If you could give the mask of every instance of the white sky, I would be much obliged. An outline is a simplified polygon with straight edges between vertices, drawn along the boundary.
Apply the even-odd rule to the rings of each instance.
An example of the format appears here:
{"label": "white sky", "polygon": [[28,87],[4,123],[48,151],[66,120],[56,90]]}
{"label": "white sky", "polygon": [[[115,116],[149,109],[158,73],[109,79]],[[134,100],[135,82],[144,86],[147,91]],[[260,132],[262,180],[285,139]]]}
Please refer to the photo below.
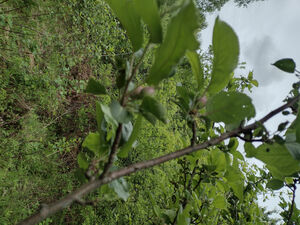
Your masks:
{"label": "white sky", "polygon": [[[246,8],[237,8],[233,2],[228,3],[220,10],[222,11],[207,16],[208,27],[201,34],[202,49],[207,49],[212,39],[212,31],[215,18],[219,15],[220,19],[230,24],[237,34],[240,42],[240,62],[247,62],[247,69],[242,74],[247,75],[249,70],[254,70],[254,78],[258,80],[259,84],[258,88],[253,89],[253,92],[249,94],[252,98],[257,112],[257,119],[262,117],[273,109],[283,104],[282,101],[291,89],[291,84],[298,80],[294,75],[282,72],[270,64],[282,58],[293,58],[296,63],[300,64],[300,47],[299,43],[300,39],[300,0],[264,0],[266,1],[253,3]],[[266,124],[269,129],[275,131],[279,123],[286,120],[287,117],[278,116]],[[267,202],[268,208],[270,211],[278,204],[278,200],[274,199]],[[296,204],[300,209],[300,185],[296,195]]]}

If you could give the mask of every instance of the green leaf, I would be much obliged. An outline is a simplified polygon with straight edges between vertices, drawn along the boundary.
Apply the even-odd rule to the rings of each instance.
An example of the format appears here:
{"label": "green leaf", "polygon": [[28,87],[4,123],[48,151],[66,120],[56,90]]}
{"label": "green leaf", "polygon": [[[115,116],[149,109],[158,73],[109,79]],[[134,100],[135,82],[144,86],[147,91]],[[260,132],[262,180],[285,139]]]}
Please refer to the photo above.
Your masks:
{"label": "green leaf", "polygon": [[209,99],[206,106],[207,116],[212,120],[216,122],[223,122],[227,124],[233,124],[238,123],[245,119],[245,118],[249,119],[255,116],[255,109],[250,98],[246,95],[242,93],[236,92],[221,92]]}
{"label": "green leaf", "polygon": [[111,182],[109,185],[115,192],[119,197],[125,201],[127,200],[130,195],[129,192],[129,188],[127,183],[125,179],[123,177],[121,178],[120,178]]}
{"label": "green leaf", "polygon": [[166,36],[162,44],[157,51],[155,55],[155,61],[150,71],[150,74],[147,80],[148,83],[152,85],[156,85],[162,80],[169,76],[173,68],[185,54],[186,50],[195,50],[198,48],[199,44],[194,34],[195,30],[199,27],[197,11],[192,0],[186,0],[183,4],[178,12],[171,20],[168,26]]}
{"label": "green leaf", "polygon": [[133,0],[105,0],[109,5],[112,9],[118,18],[125,29],[134,49],[134,52],[138,51],[142,46],[143,42],[143,31],[139,14],[136,11]]}
{"label": "green leaf", "polygon": [[96,102],[96,116],[97,126],[99,134],[101,137],[104,136],[102,129],[101,130],[102,123],[104,119],[104,114],[101,109],[101,104],[100,102]]}
{"label": "green leaf", "polygon": [[80,152],[77,157],[77,160],[79,167],[83,169],[84,170],[86,170],[89,166],[89,164],[84,153],[82,152]]}
{"label": "green leaf", "polygon": [[98,132],[94,133],[91,132],[85,139],[82,145],[82,146],[87,148],[91,151],[97,156],[100,156],[104,151],[104,150],[101,145],[101,138]]}
{"label": "green leaf", "polygon": [[156,0],[134,0],[134,4],[136,12],[137,12],[147,26],[149,30],[151,37],[151,42],[156,43],[161,43],[162,41],[162,29],[160,19],[159,12]]}
{"label": "green leaf", "polygon": [[191,65],[192,69],[192,71],[196,79],[198,87],[198,91],[199,89],[200,91],[204,84],[204,75],[202,66],[200,62],[199,56],[196,51],[189,51],[189,49],[186,53],[186,55]]}
{"label": "green leaf", "polygon": [[85,90],[85,93],[89,93],[97,95],[106,94],[106,91],[104,86],[97,81],[92,78],[88,81],[88,82],[87,86]]}
{"label": "green leaf", "polygon": [[110,108],[111,114],[116,121],[120,123],[127,123],[131,121],[132,117],[131,113],[130,113],[120,105],[120,103],[114,100],[110,105]]}
{"label": "green leaf", "polygon": [[127,157],[129,152],[132,147],[132,146],[136,140],[138,135],[139,134],[142,123],[142,117],[143,116],[139,115],[135,123],[131,134],[128,140],[121,148],[118,153],[118,157],[122,158],[126,158]]}
{"label": "green leaf", "polygon": [[176,224],[179,225],[189,225],[190,223],[190,219],[191,221],[189,213],[192,209],[191,205],[189,204],[188,203],[184,209],[183,209],[181,204],[180,206],[179,212],[178,214]]}
{"label": "green leaf", "polygon": [[115,127],[119,126],[118,125],[118,123],[112,115],[110,108],[106,105],[100,103],[100,106],[105,118],[106,122],[114,126]]}
{"label": "green leaf", "polygon": [[273,65],[279,69],[285,72],[292,73],[296,72],[295,71],[296,65],[293,59],[289,58],[285,58],[277,61],[273,64],[271,65]]}
{"label": "green leaf", "polygon": [[213,206],[219,209],[224,209],[228,208],[226,206],[226,200],[224,196],[218,195],[214,198],[213,205]]}
{"label": "green leaf", "polygon": [[225,171],[227,167],[227,163],[226,158],[224,153],[218,149],[213,149],[210,153],[211,166],[212,165],[214,165],[216,167],[215,171],[218,172],[223,172]]}
{"label": "green leaf", "polygon": [[284,182],[281,180],[275,179],[273,179],[269,181],[266,185],[266,187],[271,189],[273,190],[277,190],[281,189],[284,185]]}
{"label": "green leaf", "polygon": [[285,145],[288,150],[294,159],[299,160],[300,160],[300,144],[297,140],[296,142],[296,134],[294,130],[295,129],[288,129],[288,131],[286,133],[286,141]]}
{"label": "green leaf", "polygon": [[146,119],[152,118],[151,120],[153,120],[153,116],[155,117],[164,123],[167,123],[167,112],[164,106],[160,104],[157,100],[152,97],[148,96],[144,97],[143,101],[140,107],[140,110],[142,114]]}
{"label": "green leaf", "polygon": [[225,175],[226,180],[227,178],[228,183],[232,189],[235,195],[241,200],[243,199],[244,183],[244,177],[240,170],[231,166],[229,166]]}
{"label": "green leaf", "polygon": [[239,43],[238,38],[233,29],[226,23],[222,21],[217,16],[215,23],[213,33],[213,55],[214,53],[213,66],[211,80],[207,90],[209,94],[213,94],[217,93],[226,87],[230,79],[232,73],[237,66],[238,62],[239,54]]}
{"label": "green leaf", "polygon": [[[296,172],[300,171],[300,166],[299,161],[295,160],[284,145],[280,145],[276,143],[272,144],[264,144],[260,145],[258,148],[251,148],[251,156],[256,158],[260,160],[266,164],[266,166],[272,174],[274,178],[282,180],[287,176],[291,175]],[[247,155],[248,158],[248,153],[246,149]]]}

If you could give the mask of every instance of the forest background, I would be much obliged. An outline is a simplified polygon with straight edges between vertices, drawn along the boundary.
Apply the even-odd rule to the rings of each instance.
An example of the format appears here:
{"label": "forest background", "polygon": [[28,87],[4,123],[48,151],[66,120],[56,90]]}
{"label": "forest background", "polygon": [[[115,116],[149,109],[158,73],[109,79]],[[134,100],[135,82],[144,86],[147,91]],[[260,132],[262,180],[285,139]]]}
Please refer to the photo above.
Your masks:
{"label": "forest background", "polygon": [[[0,32],[1,36],[0,61],[1,79],[0,88],[0,127],[1,155],[0,160],[1,198],[0,207],[1,211],[0,224],[14,224],[33,213],[44,203],[52,202],[64,196],[86,181],[83,171],[86,165],[82,152],[86,153],[83,145],[86,135],[97,130],[95,106],[96,100],[108,104],[111,99],[120,95],[116,83],[117,74],[121,72],[119,63],[127,60],[133,52],[131,45],[122,27],[109,7],[104,1],[27,1],[0,1]],[[233,187],[225,187],[218,183],[219,177],[215,172],[224,169],[215,167],[214,163],[209,161],[211,157],[219,157],[217,152],[213,155],[205,154],[206,162],[198,168],[203,176],[195,185],[202,186],[201,193],[193,205],[198,211],[194,212],[186,206],[190,196],[186,197],[185,186],[182,182],[188,168],[185,160],[176,160],[130,176],[126,178],[128,187],[124,180],[111,186],[105,186],[95,193],[89,195],[92,205],[83,206],[76,204],[45,220],[42,224],[183,224],[205,224],[209,223],[222,224],[268,224],[283,222],[291,223],[299,220],[299,212],[293,203],[282,199],[281,206],[283,210],[280,221],[270,218],[268,212],[257,204],[256,198],[260,194],[270,192],[266,185],[272,178],[271,174],[254,166],[250,168],[244,158],[236,149],[238,144],[237,139],[232,139],[230,143],[223,143],[220,149],[230,152],[240,160],[236,162],[250,185],[242,185],[244,198],[240,198]],[[156,91],[156,98],[167,107],[170,122],[166,125],[160,122],[153,126],[147,122],[143,123],[138,139],[138,143],[126,157],[118,160],[118,167],[123,167],[139,161],[156,157],[187,145],[191,131],[179,112],[178,106],[174,104],[178,83],[188,86],[196,83],[186,79],[187,74],[192,74],[192,69],[186,57],[177,66],[176,74]],[[251,72],[244,77],[232,78],[227,89],[238,90],[251,89],[258,85]],[[165,28],[180,1],[159,1],[163,27]],[[100,97],[84,93],[90,78],[98,79],[107,89],[108,95]],[[200,1],[197,5],[201,13],[202,29],[206,26],[203,13],[220,9],[226,1]],[[204,67],[205,77],[209,77],[212,67],[213,51],[200,52],[200,57]],[[140,79],[145,76],[153,61],[149,57],[140,69]],[[288,179],[281,185],[289,186],[293,192],[294,179]],[[219,126],[211,135],[224,132],[225,127]],[[205,139],[206,126],[201,126],[202,132],[197,134]],[[247,5],[251,1],[236,1],[241,6]],[[246,209],[249,199],[254,199],[253,204]]]}

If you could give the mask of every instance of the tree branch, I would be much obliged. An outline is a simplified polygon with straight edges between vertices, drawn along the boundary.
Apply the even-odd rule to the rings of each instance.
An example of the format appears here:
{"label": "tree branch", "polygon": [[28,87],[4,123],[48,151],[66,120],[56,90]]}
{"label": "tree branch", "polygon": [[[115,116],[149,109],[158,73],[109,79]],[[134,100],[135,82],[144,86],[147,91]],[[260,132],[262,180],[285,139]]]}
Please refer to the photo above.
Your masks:
{"label": "tree branch", "polygon": [[287,103],[276,109],[272,111],[264,117],[258,121],[244,127],[239,127],[231,131],[224,133],[218,137],[197,145],[188,147],[153,159],[133,164],[129,166],[113,172],[108,172],[106,176],[99,177],[98,179],[89,182],[83,185],[78,189],[61,199],[48,205],[45,205],[33,215],[19,223],[21,225],[32,225],[37,223],[61,210],[69,206],[80,199],[85,195],[95,190],[101,186],[121,177],[129,175],[138,171],[158,165],[163,163],[183,156],[206,148],[217,144],[228,138],[233,137],[240,133],[258,128],[260,124],[264,123],[271,118],[285,109],[290,107],[295,104],[298,100],[300,96],[296,96]]}

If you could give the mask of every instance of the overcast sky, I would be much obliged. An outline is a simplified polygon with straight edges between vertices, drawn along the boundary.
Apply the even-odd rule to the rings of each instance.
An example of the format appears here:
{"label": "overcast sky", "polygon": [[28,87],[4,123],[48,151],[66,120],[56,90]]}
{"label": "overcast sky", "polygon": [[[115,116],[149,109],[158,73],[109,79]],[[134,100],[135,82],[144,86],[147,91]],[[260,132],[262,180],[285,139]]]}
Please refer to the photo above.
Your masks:
{"label": "overcast sky", "polygon": [[[264,0],[266,1],[253,3],[246,8],[237,8],[233,2],[227,3],[220,11],[207,16],[208,28],[201,33],[201,41],[202,49],[206,49],[211,44],[213,24],[217,15],[223,20],[232,26],[239,38],[240,46],[240,62],[247,62],[247,68],[242,74],[247,75],[249,70],[254,70],[254,78],[258,80],[259,84],[258,88],[253,89],[253,92],[249,94],[252,98],[257,112],[257,120],[261,117],[282,104],[282,100],[286,97],[292,85],[298,79],[292,74],[285,73],[280,71],[270,64],[282,58],[293,58],[296,63],[300,64],[300,4],[300,0]],[[286,120],[286,117],[278,116],[266,124],[269,130],[276,130],[279,123]],[[298,186],[298,191],[296,197],[296,204],[300,209],[300,186]],[[268,209],[273,209],[270,204],[277,205],[275,200],[268,202],[269,206]]]}

